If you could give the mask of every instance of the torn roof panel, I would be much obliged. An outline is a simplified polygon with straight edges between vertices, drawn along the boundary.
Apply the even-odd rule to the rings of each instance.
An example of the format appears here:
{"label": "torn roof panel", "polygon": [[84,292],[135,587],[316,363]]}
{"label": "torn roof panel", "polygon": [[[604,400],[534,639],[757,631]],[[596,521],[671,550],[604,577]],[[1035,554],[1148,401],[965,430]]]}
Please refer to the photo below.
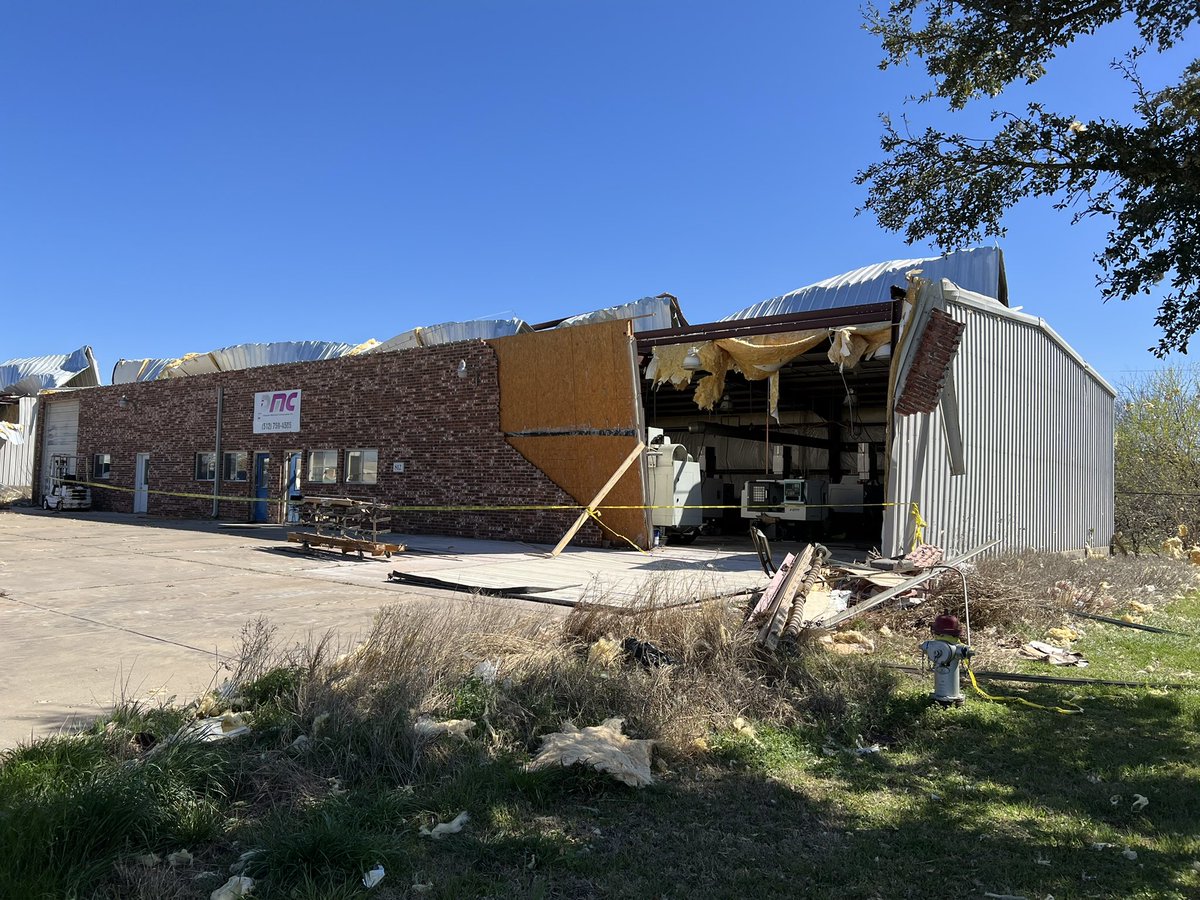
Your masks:
{"label": "torn roof panel", "polygon": [[525,321],[519,318],[497,320],[485,319],[457,322],[449,322],[431,326],[411,329],[372,347],[364,352],[385,352],[432,346],[468,340],[481,340],[502,337],[534,331]]}
{"label": "torn roof panel", "polygon": [[864,305],[889,301],[891,286],[905,286],[907,273],[918,268],[922,278],[931,281],[947,278],[962,288],[994,299],[1007,306],[1007,285],[1002,251],[996,246],[956,251],[939,257],[893,260],[864,267],[826,279],[783,295],[754,304],[725,317],[724,321],[780,315]]}
{"label": "torn roof panel", "polygon": [[0,363],[0,390],[9,394],[31,396],[42,390],[55,388],[96,386],[100,383],[98,368],[90,346],[83,346],[72,353],[10,360]]}
{"label": "torn roof panel", "polygon": [[244,369],[262,366],[330,359],[359,353],[376,344],[373,340],[359,345],[326,341],[297,341],[293,342],[249,343],[235,345],[204,353],[191,353],[176,359],[119,360],[113,371],[112,384],[120,384]]}
{"label": "torn roof panel", "polygon": [[638,332],[677,327],[684,324],[676,298],[669,294],[663,294],[653,297],[645,297],[631,302],[594,311],[566,318],[553,327],[570,327],[620,319],[631,319],[634,332]]}

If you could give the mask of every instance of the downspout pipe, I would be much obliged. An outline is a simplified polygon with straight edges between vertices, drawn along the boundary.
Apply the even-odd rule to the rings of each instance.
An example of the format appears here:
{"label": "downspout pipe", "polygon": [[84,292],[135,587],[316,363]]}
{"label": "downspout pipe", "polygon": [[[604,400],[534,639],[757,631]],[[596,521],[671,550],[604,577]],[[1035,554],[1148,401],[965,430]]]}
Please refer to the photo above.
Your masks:
{"label": "downspout pipe", "polygon": [[223,465],[222,446],[223,416],[223,387],[216,387],[216,420],[215,443],[215,466],[212,508],[212,518],[216,520],[219,516],[219,499]]}

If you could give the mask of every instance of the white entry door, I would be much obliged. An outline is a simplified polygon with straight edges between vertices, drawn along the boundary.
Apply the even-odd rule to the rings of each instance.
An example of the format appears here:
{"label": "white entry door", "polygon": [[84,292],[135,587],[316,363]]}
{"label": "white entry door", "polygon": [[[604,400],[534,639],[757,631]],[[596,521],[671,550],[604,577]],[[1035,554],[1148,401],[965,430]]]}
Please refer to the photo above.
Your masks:
{"label": "white entry door", "polygon": [[148,509],[148,500],[150,453],[138,453],[136,457],[135,470],[135,488],[133,498],[133,513],[146,513]]}

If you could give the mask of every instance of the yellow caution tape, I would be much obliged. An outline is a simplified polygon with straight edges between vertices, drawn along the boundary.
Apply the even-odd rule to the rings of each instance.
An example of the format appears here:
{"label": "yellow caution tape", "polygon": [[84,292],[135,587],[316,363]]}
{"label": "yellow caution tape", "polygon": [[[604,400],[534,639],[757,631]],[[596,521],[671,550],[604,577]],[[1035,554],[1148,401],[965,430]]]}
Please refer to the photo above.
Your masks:
{"label": "yellow caution tape", "polygon": [[921,515],[917,501],[912,501],[910,510],[914,523],[914,536],[911,550],[915,551],[924,541],[924,529],[928,524]]}
{"label": "yellow caution tape", "polygon": [[1072,708],[1066,708],[1055,706],[1047,706],[1035,703],[1020,697],[990,695],[979,686],[974,673],[968,663],[965,667],[974,690],[983,698],[993,702],[1002,702],[1017,703],[1029,707],[1066,715],[1079,714],[1084,712],[1083,708],[1071,703]]}
{"label": "yellow caution tape", "polygon": [[[403,512],[535,511],[583,511],[588,508],[580,504],[465,505],[407,505],[375,504],[374,509]],[[778,511],[778,506],[753,505],[744,507],[738,504],[701,504],[655,505],[646,504],[602,505],[592,508],[598,510],[662,510],[705,509],[712,510],[745,509],[752,511]],[[877,508],[909,506],[916,510],[916,503],[882,502],[877,503],[823,504],[801,504],[807,508],[824,508],[835,509],[868,507]],[[215,495],[216,500],[234,502],[290,502],[290,496],[286,495],[265,498],[239,495]],[[189,499],[213,500],[214,494],[147,489],[141,489],[148,494]],[[92,481],[72,481],[70,484],[120,492],[135,493],[138,489]],[[338,497],[326,497],[319,495],[304,495],[312,499],[343,499]]]}
{"label": "yellow caution tape", "polygon": [[595,520],[600,527],[623,540],[640,553],[647,553],[648,551],[644,549],[625,535],[617,531],[603,521],[599,512],[594,508],[588,508],[586,511],[591,518]]}

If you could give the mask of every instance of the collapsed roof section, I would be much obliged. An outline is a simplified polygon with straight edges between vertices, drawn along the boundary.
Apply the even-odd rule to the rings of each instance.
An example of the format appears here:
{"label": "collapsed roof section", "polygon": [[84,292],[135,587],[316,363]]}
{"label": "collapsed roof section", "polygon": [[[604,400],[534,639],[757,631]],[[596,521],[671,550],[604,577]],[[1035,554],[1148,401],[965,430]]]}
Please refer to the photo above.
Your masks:
{"label": "collapsed roof section", "polygon": [[6,444],[21,446],[30,436],[28,432],[35,420],[30,417],[37,401],[33,399],[41,390],[96,386],[100,383],[98,367],[90,346],[83,346],[72,353],[10,360],[0,363],[0,447]]}
{"label": "collapsed roof section", "polygon": [[646,297],[627,303],[544,323],[534,326],[535,330],[569,327],[623,319],[630,319],[635,333],[686,326],[687,322],[680,309],[677,298],[670,294],[664,293],[653,297]]}
{"label": "collapsed roof section", "polygon": [[860,306],[887,300],[891,286],[904,285],[908,274],[917,274],[926,281],[933,282],[948,279],[961,288],[996,300],[1004,306],[1008,306],[1008,290],[1002,251],[997,246],[955,251],[939,257],[892,260],[864,267],[826,279],[783,295],[756,303],[725,317],[723,321],[758,318]]}
{"label": "collapsed roof section", "polygon": [[682,391],[690,386],[695,375],[701,375],[693,395],[697,407],[710,412],[725,394],[727,374],[734,371],[749,381],[768,381],[768,413],[779,421],[780,370],[828,340],[827,360],[841,372],[855,369],[862,361],[890,358],[893,343],[908,324],[920,284],[938,283],[944,279],[1006,307],[1008,299],[1003,257],[999,248],[980,248],[953,252],[940,257],[893,260],[853,270],[781,296],[753,304],[714,323],[639,334],[639,349],[652,356],[644,374],[656,387],[667,383]]}
{"label": "collapsed roof section", "polygon": [[680,389],[689,385],[696,370],[709,372],[696,391],[697,404],[708,410],[722,394],[726,372],[741,372],[748,380],[769,380],[773,412],[777,407],[779,369],[828,338],[831,342],[829,360],[841,369],[854,367],[862,360],[885,357],[908,304],[897,303],[914,274],[929,282],[947,278],[964,289],[1007,303],[1007,287],[1002,252],[996,247],[953,252],[942,257],[894,260],[864,267],[744,308],[713,324],[689,326],[675,297],[667,293],[532,326],[520,318],[460,321],[410,329],[381,343],[371,340],[359,345],[321,341],[240,344],[207,353],[189,353],[180,358],[120,360],[113,369],[113,385],[287,363],[322,360],[360,353],[397,351],[469,340],[484,340],[613,320],[630,320],[642,352],[653,357],[646,374],[655,384],[671,383]]}
{"label": "collapsed roof section", "polygon": [[189,353],[179,358],[128,360],[120,359],[113,370],[112,384],[122,384],[220,372],[287,363],[325,360],[364,352],[376,346],[377,341],[370,340],[358,345],[325,341],[306,341],[239,344],[205,353]]}
{"label": "collapsed roof section", "polygon": [[99,370],[90,346],[84,346],[69,354],[7,360],[0,364],[0,393],[19,396],[33,396],[42,390],[69,387],[86,387],[99,385]]}
{"label": "collapsed roof section", "polygon": [[520,318],[495,320],[484,319],[461,322],[450,322],[432,326],[411,329],[372,347],[363,352],[384,352],[404,350],[469,340],[484,340],[532,332],[533,328]]}

